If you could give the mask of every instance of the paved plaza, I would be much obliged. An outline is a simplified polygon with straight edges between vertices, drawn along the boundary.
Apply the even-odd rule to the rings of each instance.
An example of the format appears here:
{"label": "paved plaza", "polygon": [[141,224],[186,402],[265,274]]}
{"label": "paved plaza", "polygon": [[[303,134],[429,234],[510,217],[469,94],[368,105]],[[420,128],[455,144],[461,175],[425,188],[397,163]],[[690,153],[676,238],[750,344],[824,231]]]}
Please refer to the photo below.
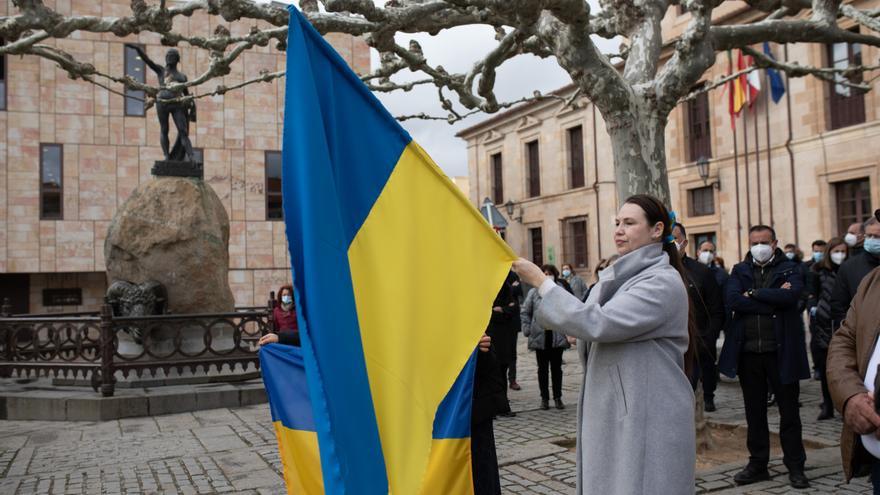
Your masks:
{"label": "paved plaza", "polygon": [[[100,422],[0,421],[0,494],[49,494],[232,493],[285,494],[274,434],[267,405]],[[576,425],[576,402],[581,370],[574,351],[565,352],[564,410],[540,411],[534,355],[527,352],[520,338],[519,380],[524,390],[510,393],[516,418],[499,418],[495,427],[504,493],[541,494],[573,494],[576,475],[573,447]],[[699,472],[697,483],[698,493],[740,494],[817,493],[871,493],[867,478],[844,485],[837,446],[841,424],[839,419],[817,423],[819,397],[818,381],[802,381],[804,435],[813,449],[808,450],[807,473],[814,487],[806,491],[791,490],[780,457],[771,461],[772,480],[742,488],[733,487],[732,475],[744,465],[746,458]],[[721,382],[716,402],[720,409],[708,419],[730,426],[745,424],[738,383]],[[773,412],[770,427],[775,428],[779,416]]]}

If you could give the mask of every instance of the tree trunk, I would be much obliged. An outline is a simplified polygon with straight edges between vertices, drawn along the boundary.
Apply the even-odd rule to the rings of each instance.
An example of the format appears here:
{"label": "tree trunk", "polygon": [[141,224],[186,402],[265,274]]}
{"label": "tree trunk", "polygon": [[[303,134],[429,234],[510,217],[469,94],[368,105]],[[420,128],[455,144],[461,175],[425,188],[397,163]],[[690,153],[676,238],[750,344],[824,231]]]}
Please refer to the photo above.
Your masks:
{"label": "tree trunk", "polygon": [[646,193],[655,196],[671,209],[671,201],[665,154],[665,135],[666,117],[658,115],[656,110],[643,103],[636,103],[626,112],[617,112],[606,119],[607,130],[611,139],[618,198],[621,203],[634,194]]}

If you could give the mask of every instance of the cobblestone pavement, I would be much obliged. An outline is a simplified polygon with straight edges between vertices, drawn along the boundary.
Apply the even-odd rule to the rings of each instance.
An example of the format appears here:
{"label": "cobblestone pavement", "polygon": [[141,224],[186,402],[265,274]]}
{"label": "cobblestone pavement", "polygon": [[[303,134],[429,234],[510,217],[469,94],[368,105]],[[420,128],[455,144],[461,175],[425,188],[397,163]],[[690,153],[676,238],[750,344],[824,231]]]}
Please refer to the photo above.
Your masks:
{"label": "cobblestone pavement", "polygon": [[[0,421],[0,494],[29,494],[252,493],[267,494],[284,493],[277,450],[267,405],[102,422]],[[576,426],[576,402],[580,381],[580,365],[573,350],[564,354],[564,399],[568,407],[563,410],[540,411],[534,355],[526,351],[521,338],[518,368],[521,391],[509,392],[516,417],[498,419],[495,429],[504,493],[541,494],[574,494],[576,471],[572,449]],[[814,487],[802,493],[871,493],[866,479],[843,485],[837,447],[840,419],[816,423],[819,399],[818,381],[803,381],[802,386],[802,414],[805,436],[817,449],[808,451],[807,472]],[[698,493],[796,493],[788,487],[786,472],[779,458],[771,461],[772,480],[739,489],[733,486],[732,476],[746,461],[741,461],[699,473],[697,483]],[[719,411],[708,416],[714,421],[735,424],[745,423],[738,384],[722,382],[716,400]],[[771,429],[777,424],[778,415],[772,412]]]}

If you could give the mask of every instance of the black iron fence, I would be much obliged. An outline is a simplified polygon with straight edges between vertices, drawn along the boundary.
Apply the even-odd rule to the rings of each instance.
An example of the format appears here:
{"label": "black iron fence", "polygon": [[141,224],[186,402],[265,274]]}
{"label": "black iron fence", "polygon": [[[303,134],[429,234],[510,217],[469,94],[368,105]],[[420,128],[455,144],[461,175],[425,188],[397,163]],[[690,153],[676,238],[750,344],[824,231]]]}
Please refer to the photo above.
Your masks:
{"label": "black iron fence", "polygon": [[237,308],[235,312],[176,315],[115,316],[110,304],[105,302],[99,312],[30,315],[10,315],[8,301],[0,309],[0,377],[47,376],[90,379],[92,387],[106,397],[114,394],[117,371],[127,378],[133,372],[139,377],[146,373],[155,376],[160,369],[167,375],[173,370],[194,374],[235,370],[240,366],[243,372],[251,366],[258,370],[257,342],[261,336],[274,331],[272,297],[265,307]]}

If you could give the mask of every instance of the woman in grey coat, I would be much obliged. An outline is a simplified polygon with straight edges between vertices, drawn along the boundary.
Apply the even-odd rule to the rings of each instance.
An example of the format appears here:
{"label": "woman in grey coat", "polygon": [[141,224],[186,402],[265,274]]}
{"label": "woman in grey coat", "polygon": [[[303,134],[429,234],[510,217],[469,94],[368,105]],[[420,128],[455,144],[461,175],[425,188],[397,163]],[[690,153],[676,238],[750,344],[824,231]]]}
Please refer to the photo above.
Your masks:
{"label": "woman in grey coat", "polygon": [[[536,287],[543,301],[535,316],[540,324],[579,339],[578,346],[585,372],[579,407],[578,442],[578,494],[677,494],[694,493],[695,460],[694,397],[684,365],[692,362],[694,338],[690,323],[689,299],[682,277],[681,261],[674,242],[670,241],[673,221],[660,201],[650,196],[640,195],[628,199],[619,210],[614,238],[620,258],[600,275],[599,282],[584,303],[558,287],[535,265],[521,258],[513,266],[523,281]],[[587,343],[592,345],[587,359],[582,352]]]}
{"label": "woman in grey coat", "polygon": [[[528,338],[528,348],[536,353],[539,388],[541,396],[541,409],[545,410],[549,409],[549,392],[548,375],[552,373],[552,384],[554,404],[557,409],[564,409],[562,398],[562,357],[563,351],[571,346],[566,336],[542,325],[535,316],[541,305],[542,299],[537,290],[531,290],[527,296],[520,310],[520,315],[523,335]],[[545,264],[542,268],[545,275],[552,278],[558,287],[564,288],[560,281],[556,267]]]}

